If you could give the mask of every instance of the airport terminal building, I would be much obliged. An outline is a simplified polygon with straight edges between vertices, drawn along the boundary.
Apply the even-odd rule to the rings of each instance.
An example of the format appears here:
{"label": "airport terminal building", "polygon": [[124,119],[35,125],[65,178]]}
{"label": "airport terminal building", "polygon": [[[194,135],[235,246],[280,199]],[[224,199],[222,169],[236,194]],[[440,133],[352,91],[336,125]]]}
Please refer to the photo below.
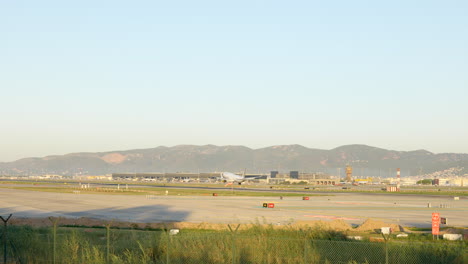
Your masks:
{"label": "airport terminal building", "polygon": [[[334,185],[339,183],[339,179],[334,179],[329,175],[322,173],[308,173],[296,171],[291,171],[288,173],[280,173],[277,171],[272,171],[268,174],[264,174],[260,173],[256,174],[245,174],[246,178],[250,181],[255,182],[263,182],[269,184],[280,184],[285,182],[296,183],[302,183],[314,185]],[[174,173],[112,173],[112,180],[150,181],[176,182],[191,181],[195,181],[202,182],[215,181],[220,178],[220,173],[218,172],[193,173],[187,172],[178,172]],[[253,179],[248,179],[249,178],[255,178]]]}

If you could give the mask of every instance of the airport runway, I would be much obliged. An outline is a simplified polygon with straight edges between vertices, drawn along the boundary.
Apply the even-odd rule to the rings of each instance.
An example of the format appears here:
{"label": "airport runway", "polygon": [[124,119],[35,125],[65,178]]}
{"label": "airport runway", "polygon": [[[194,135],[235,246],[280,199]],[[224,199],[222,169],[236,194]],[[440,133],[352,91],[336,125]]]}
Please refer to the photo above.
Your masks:
{"label": "airport runway", "polygon": [[[78,194],[68,193],[54,193],[18,190],[0,188],[0,215],[5,216],[12,213],[14,217],[39,217],[58,216],[70,218],[77,217],[88,217],[109,220],[115,220],[135,222],[158,222],[179,221],[197,223],[205,222],[212,223],[259,223],[287,224],[296,221],[342,219],[351,224],[360,224],[368,218],[380,220],[405,226],[426,227],[431,227],[431,212],[439,212],[442,217],[447,217],[449,226],[459,226],[468,227],[468,199],[464,197],[457,201],[450,196],[427,196],[383,194],[347,193],[335,193],[329,196],[311,196],[309,200],[302,200],[302,197],[285,197],[281,200],[277,197],[238,197],[216,196],[154,196],[136,195]],[[264,202],[275,204],[275,208],[262,208]]]}

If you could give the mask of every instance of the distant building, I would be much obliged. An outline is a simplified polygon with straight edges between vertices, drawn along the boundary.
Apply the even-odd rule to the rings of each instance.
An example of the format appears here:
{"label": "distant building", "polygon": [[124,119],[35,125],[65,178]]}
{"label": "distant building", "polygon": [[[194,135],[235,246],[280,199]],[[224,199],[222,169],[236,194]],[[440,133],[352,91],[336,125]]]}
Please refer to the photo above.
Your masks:
{"label": "distant building", "polygon": [[291,179],[299,179],[299,172],[297,171],[290,171],[290,175],[289,175]]}
{"label": "distant building", "polygon": [[270,178],[276,178],[279,172],[277,171],[271,171],[270,174]]}
{"label": "distant building", "polygon": [[314,185],[335,185],[337,182],[333,179],[314,179],[312,180],[308,180],[309,184]]}
{"label": "distant building", "polygon": [[330,179],[331,177],[330,175],[319,172],[313,173],[305,173],[301,172],[300,174],[299,172],[299,179],[307,180],[324,179]]}
{"label": "distant building", "polygon": [[80,180],[111,180],[113,179],[112,176],[108,175],[80,175],[78,176],[74,176],[73,179]]}
{"label": "distant building", "polygon": [[458,186],[462,186],[462,187],[467,185],[468,183],[468,178],[456,178],[448,180],[448,185]]}

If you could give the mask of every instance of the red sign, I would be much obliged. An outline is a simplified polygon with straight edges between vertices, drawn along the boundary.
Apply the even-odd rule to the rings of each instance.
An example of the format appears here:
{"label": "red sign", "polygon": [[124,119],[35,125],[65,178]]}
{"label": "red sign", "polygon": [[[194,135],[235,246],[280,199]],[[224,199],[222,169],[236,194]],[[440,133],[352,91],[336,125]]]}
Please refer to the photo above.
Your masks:
{"label": "red sign", "polygon": [[437,235],[439,234],[440,218],[440,213],[432,213],[432,233],[433,235]]}

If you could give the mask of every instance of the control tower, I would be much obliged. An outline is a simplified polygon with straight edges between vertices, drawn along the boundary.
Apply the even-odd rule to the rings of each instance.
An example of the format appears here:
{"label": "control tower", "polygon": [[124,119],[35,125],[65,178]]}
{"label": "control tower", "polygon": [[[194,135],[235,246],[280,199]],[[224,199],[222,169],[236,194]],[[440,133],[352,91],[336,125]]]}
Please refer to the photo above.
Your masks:
{"label": "control tower", "polygon": [[352,173],[352,167],[348,165],[346,167],[346,182],[350,182],[352,181],[351,177]]}

